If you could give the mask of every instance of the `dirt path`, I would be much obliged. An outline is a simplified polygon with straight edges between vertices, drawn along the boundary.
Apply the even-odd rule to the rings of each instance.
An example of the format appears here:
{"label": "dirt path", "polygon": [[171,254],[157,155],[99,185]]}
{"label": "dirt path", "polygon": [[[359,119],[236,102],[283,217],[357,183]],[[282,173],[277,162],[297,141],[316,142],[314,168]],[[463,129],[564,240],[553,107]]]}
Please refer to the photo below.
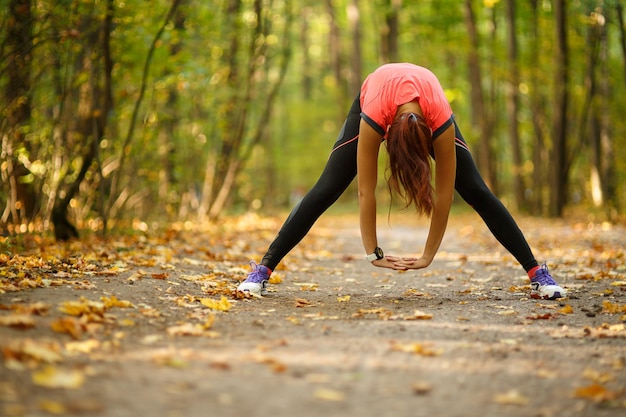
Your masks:
{"label": "dirt path", "polygon": [[[320,222],[273,276],[281,279],[264,299],[236,299],[231,292],[247,272],[247,259],[257,259],[278,226],[275,220],[251,219],[201,233],[173,232],[163,237],[75,244],[64,247],[34,245],[20,257],[1,257],[0,344],[4,358],[0,370],[0,416],[90,415],[106,417],[129,416],[234,416],[362,416],[481,416],[623,416],[626,412],[626,274],[623,227],[524,220],[523,227],[540,259],[546,259],[557,280],[569,290],[571,296],[559,302],[529,300],[525,275],[472,215],[454,219],[439,255],[430,269],[417,273],[398,273],[371,267],[364,261],[355,220],[330,216]],[[407,222],[401,227],[388,228],[384,219],[379,238],[388,253],[407,254],[421,246],[427,231],[425,224]]]}

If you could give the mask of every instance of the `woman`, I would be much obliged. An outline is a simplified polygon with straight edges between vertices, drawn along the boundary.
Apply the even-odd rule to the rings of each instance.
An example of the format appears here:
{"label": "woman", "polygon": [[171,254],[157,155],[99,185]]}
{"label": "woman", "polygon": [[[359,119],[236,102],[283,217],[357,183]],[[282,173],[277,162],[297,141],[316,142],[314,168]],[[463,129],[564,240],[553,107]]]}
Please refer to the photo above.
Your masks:
{"label": "woman", "polygon": [[[376,266],[398,270],[421,269],[429,266],[438,250],[445,232],[455,189],[463,199],[477,211],[498,241],[512,254],[528,274],[531,282],[531,294],[532,298],[555,299],[565,297],[565,291],[553,279],[545,266],[539,266],[525,238],[507,209],[488,188],[477,170],[468,147],[457,126],[451,108],[435,75],[427,69],[410,63],[384,64],[367,77],[349,112],[326,166],[317,182],[290,214],[259,265],[251,262],[253,268],[246,280],[239,285],[238,290],[256,295],[266,295],[269,276],[285,255],[299,243],[322,213],[334,203],[357,175],[361,234],[367,260]],[[379,148],[385,140],[389,157],[389,187],[405,198],[407,205],[415,204],[418,212],[432,216],[424,252],[416,258],[385,256],[378,244],[376,230],[376,203],[375,194]],[[431,185],[431,156],[435,159],[434,189]]]}

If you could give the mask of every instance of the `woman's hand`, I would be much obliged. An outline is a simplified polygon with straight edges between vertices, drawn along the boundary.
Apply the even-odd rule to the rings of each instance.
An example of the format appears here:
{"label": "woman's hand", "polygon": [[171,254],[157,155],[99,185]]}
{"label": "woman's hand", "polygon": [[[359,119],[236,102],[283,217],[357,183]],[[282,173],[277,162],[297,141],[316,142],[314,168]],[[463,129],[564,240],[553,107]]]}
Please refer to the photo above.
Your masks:
{"label": "woman's hand", "polygon": [[397,270],[422,269],[427,267],[431,264],[432,260],[424,257],[417,258],[413,257],[401,257],[387,256],[386,260],[392,265],[391,268]]}
{"label": "woman's hand", "polygon": [[385,256],[383,259],[375,260],[371,262],[373,266],[379,267],[393,269],[397,269],[394,264],[390,259],[391,258],[395,258],[393,257]]}

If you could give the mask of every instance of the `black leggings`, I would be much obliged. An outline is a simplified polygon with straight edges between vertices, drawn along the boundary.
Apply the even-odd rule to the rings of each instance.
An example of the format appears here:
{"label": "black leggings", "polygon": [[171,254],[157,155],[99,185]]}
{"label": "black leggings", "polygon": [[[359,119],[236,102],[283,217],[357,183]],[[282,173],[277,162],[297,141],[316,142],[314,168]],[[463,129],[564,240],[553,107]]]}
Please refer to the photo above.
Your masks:
{"label": "black leggings", "polygon": [[[341,195],[354,179],[357,173],[356,159],[361,109],[358,96],[352,105],[325,167],[318,181],[299,203],[293,209],[260,263],[273,270],[278,264],[305,236],[316,221]],[[527,271],[538,265],[523,234],[507,209],[489,189],[480,175],[458,127],[454,121],[457,142],[456,151],[457,164],[455,188],[461,197],[479,214],[495,237],[516,259],[522,266]]]}

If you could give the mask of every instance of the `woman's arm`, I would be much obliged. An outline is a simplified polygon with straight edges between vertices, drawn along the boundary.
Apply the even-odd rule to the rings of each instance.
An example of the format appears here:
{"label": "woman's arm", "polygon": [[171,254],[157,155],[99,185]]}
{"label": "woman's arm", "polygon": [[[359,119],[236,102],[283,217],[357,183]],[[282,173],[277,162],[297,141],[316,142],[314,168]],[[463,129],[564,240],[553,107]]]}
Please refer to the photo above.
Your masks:
{"label": "woman's arm", "polygon": [[417,269],[424,268],[430,265],[436,254],[442,241],[447,226],[450,210],[454,195],[454,190],[456,171],[456,154],[455,145],[454,124],[447,129],[433,142],[435,158],[435,198],[429,231],[424,250],[420,258],[390,258],[394,265],[398,269]]}
{"label": "woman's arm", "polygon": [[[380,146],[382,139],[380,135],[366,122],[361,119],[357,151],[357,171],[359,204],[360,226],[362,240],[366,254],[372,254],[378,245],[376,229],[376,198],[375,193],[378,175],[378,158]],[[376,260],[371,263],[377,266],[393,268],[392,264],[384,258],[380,260]]]}

